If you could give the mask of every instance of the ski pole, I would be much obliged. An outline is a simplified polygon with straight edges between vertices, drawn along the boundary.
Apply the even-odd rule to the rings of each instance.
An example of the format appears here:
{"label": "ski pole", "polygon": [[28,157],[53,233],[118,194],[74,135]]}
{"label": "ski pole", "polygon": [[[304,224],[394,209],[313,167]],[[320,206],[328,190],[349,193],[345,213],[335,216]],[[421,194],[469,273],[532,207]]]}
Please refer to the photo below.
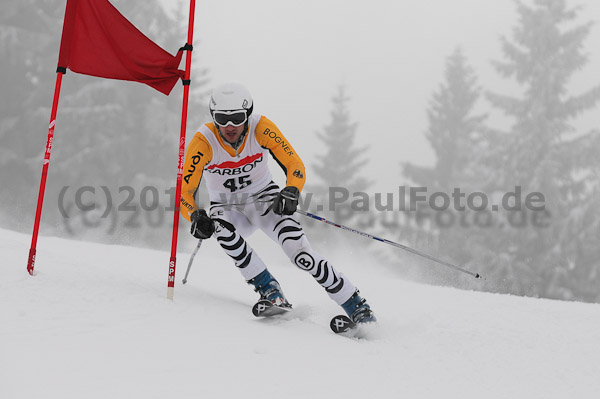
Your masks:
{"label": "ski pole", "polygon": [[191,255],[187,269],[185,275],[184,279],[182,280],[183,284],[186,284],[187,282],[188,275],[190,271],[194,258],[196,254],[200,248],[203,240],[199,238],[198,242],[197,246],[196,246]]}
{"label": "ski pole", "polygon": [[463,273],[468,274],[478,279],[484,279],[480,274],[469,271],[442,260],[438,259],[434,257],[398,243],[393,242],[389,240],[377,237],[360,231],[328,220],[319,216],[299,209],[295,211],[303,215],[350,232],[385,243],[412,253],[428,259],[453,269]]}

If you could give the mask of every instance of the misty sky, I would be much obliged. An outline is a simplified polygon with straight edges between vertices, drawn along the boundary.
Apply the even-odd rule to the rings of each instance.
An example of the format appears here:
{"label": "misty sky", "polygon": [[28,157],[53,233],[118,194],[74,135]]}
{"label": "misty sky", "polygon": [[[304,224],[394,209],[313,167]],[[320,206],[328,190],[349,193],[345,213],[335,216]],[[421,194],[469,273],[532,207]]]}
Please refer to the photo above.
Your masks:
{"label": "misty sky", "polygon": [[[399,165],[402,160],[426,165],[432,162],[432,153],[423,134],[427,126],[425,111],[433,92],[443,79],[445,59],[458,45],[462,47],[469,63],[476,70],[481,86],[508,94],[517,94],[518,86],[501,79],[491,66],[491,59],[501,59],[500,35],[510,36],[516,21],[516,7],[512,0],[463,0],[379,1],[317,0],[297,1],[265,0],[251,2],[239,0],[229,1],[197,1],[196,15],[194,65],[208,68],[212,85],[227,81],[240,81],[252,91],[255,101],[255,111],[266,115],[278,125],[304,159],[310,179],[311,164],[322,151],[315,140],[315,133],[328,123],[332,97],[338,85],[344,84],[351,99],[349,106],[352,118],[358,123],[359,144],[369,144],[374,159],[366,166],[364,174],[378,180],[372,190],[389,192],[403,182]],[[590,55],[590,62],[572,83],[572,93],[578,93],[600,83],[600,45],[600,26],[596,26],[586,43],[586,50]],[[569,3],[586,7],[577,21],[600,20],[600,1],[580,0]],[[575,125],[585,131],[600,127],[599,111],[586,113]],[[508,121],[492,113],[490,121],[496,127],[508,127]],[[181,0],[182,7],[189,8],[189,1]]]}

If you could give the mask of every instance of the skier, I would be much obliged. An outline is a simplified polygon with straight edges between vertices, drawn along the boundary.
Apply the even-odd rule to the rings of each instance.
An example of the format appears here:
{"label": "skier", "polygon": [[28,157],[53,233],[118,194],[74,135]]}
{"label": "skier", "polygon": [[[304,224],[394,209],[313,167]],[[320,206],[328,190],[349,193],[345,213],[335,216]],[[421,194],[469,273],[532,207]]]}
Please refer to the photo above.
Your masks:
{"label": "skier", "polygon": [[[244,239],[258,228],[279,244],[289,258],[297,267],[310,273],[336,303],[341,306],[354,323],[374,322],[376,318],[365,299],[361,298],[358,290],[348,278],[334,269],[330,263],[312,249],[299,222],[292,216],[297,208],[299,196],[305,182],[305,170],[302,160],[274,123],[264,116],[253,113],[253,100],[248,90],[240,84],[228,83],[215,88],[208,103],[213,122],[201,126],[187,148],[182,185],[181,212],[186,219],[191,222],[191,234],[197,239],[207,239],[214,235],[226,254],[230,256],[248,284],[253,285],[261,298],[270,301],[274,306],[291,308],[278,282],[269,271],[261,259]],[[280,189],[273,181],[267,163],[269,152],[280,165],[287,177],[286,188]],[[194,196],[204,175],[210,198],[209,214],[198,206]]]}

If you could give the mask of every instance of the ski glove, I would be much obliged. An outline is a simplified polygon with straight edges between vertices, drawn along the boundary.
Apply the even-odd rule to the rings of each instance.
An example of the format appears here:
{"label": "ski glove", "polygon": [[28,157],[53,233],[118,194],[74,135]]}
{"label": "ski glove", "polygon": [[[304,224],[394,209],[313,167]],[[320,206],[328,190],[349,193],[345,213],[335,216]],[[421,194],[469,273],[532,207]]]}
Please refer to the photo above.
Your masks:
{"label": "ski glove", "polygon": [[191,233],[195,238],[200,239],[207,239],[211,237],[215,230],[214,221],[209,217],[204,209],[200,209],[193,212],[191,216]]}
{"label": "ski glove", "polygon": [[275,214],[280,215],[292,215],[296,210],[298,205],[299,193],[300,195],[298,188],[292,186],[288,186],[281,190],[281,191],[274,200],[272,208]]}

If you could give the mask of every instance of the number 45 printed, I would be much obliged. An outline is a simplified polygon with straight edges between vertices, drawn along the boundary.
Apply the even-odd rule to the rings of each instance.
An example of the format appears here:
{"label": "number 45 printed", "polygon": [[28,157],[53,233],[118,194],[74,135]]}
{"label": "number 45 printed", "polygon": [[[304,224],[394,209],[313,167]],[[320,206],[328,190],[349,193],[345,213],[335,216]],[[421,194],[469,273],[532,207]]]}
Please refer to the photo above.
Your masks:
{"label": "number 45 printed", "polygon": [[237,178],[231,178],[226,180],[223,184],[223,186],[227,188],[232,192],[242,189],[252,184],[252,181],[248,178],[251,176],[247,175],[245,175]]}

